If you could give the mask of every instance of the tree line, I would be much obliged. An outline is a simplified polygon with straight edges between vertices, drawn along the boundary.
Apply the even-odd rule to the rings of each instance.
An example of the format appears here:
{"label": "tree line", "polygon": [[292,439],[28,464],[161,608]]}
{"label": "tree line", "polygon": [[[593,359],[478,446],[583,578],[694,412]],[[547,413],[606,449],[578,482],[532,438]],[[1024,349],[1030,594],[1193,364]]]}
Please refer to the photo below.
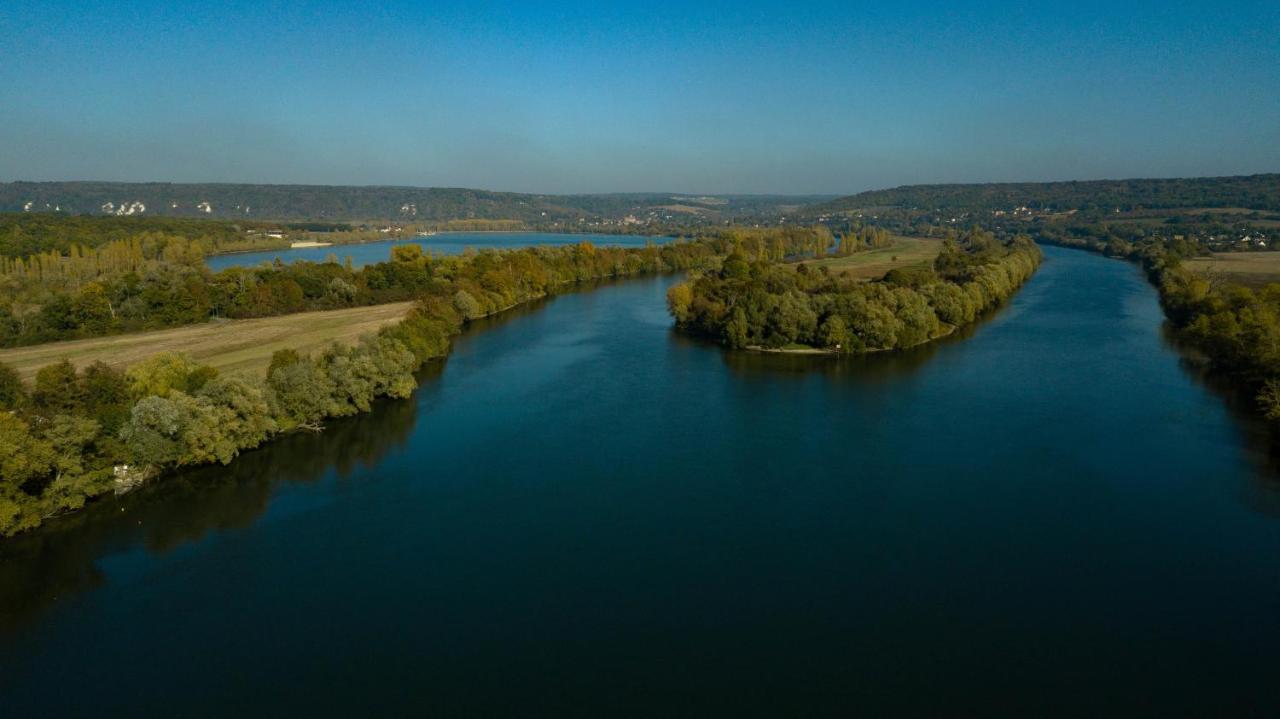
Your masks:
{"label": "tree line", "polygon": [[[241,319],[411,300],[428,284],[431,276],[411,261],[386,262],[355,269],[333,252],[325,262],[275,263],[210,272],[203,260],[206,248],[200,241],[162,233],[147,232],[94,247],[72,244],[66,253],[52,250],[24,258],[0,257],[0,348],[195,324],[214,318]],[[788,227],[784,228],[731,228],[701,233],[697,239],[721,250],[731,245],[750,248],[754,258],[779,260],[793,256],[817,256],[877,247],[889,241],[887,232],[866,228],[844,235],[839,244],[825,227]],[[393,248],[398,258],[411,260],[422,255],[419,247],[407,245]],[[445,272],[458,260],[436,257],[422,266]]]}
{"label": "tree line", "polygon": [[729,254],[717,270],[710,271],[669,289],[668,306],[679,330],[717,340],[732,348],[818,348],[846,354],[903,348],[926,342],[974,320],[979,314],[1009,297],[1036,271],[1042,256],[1038,247],[1025,237],[999,243],[989,234],[976,229],[947,241],[931,267],[891,270],[880,281],[866,282],[820,265],[814,270],[804,263],[794,267],[765,259],[752,259],[740,250]]}
{"label": "tree line", "polygon": [[[759,255],[779,245],[785,254],[808,252],[820,231],[789,230],[782,232],[716,233],[694,241],[631,248],[604,248],[585,243],[569,246],[486,251],[438,258],[424,255],[416,244],[396,247],[391,260],[356,273],[336,263],[296,263],[295,276],[284,266],[262,270],[272,277],[282,273],[309,294],[297,277],[310,278],[306,286],[325,287],[349,277],[357,291],[418,300],[405,318],[352,346],[335,345],[311,357],[287,349],[275,353],[264,375],[223,375],[180,354],[160,354],[122,371],[99,362],[79,369],[66,360],[41,368],[29,388],[11,368],[0,365],[0,536],[39,526],[45,519],[78,508],[97,495],[123,490],[173,468],[232,460],[239,453],[288,431],[320,428],[327,419],[369,411],[376,397],[406,398],[416,387],[415,373],[425,362],[447,356],[453,338],[468,321],[562,291],[582,281],[709,267],[730,248]],[[204,277],[193,269],[184,278]],[[253,273],[227,276],[248,280]]]}
{"label": "tree line", "polygon": [[859,209],[893,207],[956,211],[986,211],[1018,206],[1067,210],[1212,207],[1239,207],[1278,211],[1280,207],[1280,174],[1260,174],[1247,176],[1157,179],[1143,179],[1022,183],[943,184],[906,186],[860,193],[803,209],[805,214],[840,212]]}

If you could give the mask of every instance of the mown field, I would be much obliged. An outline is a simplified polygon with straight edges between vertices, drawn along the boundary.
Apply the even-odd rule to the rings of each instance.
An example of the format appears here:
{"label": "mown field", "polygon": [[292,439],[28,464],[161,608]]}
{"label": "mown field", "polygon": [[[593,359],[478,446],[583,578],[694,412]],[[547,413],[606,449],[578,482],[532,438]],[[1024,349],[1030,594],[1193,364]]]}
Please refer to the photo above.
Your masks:
{"label": "mown field", "polygon": [[942,240],[896,236],[894,246],[857,253],[843,257],[804,261],[795,265],[826,266],[833,272],[849,272],[856,277],[868,279],[878,279],[891,269],[902,267],[929,266],[942,249]]}
{"label": "mown field", "polygon": [[0,362],[15,368],[24,379],[30,380],[40,367],[66,358],[79,367],[99,360],[122,369],[151,355],[168,351],[187,353],[197,361],[214,366],[223,372],[264,371],[275,350],[290,348],[303,352],[315,352],[335,342],[353,343],[361,336],[401,319],[412,305],[409,301],[368,307],[303,313],[258,319],[220,321],[179,328],[38,345],[0,351]]}
{"label": "mown field", "polygon": [[1220,278],[1255,288],[1274,282],[1280,282],[1280,252],[1234,252],[1232,253],[1214,253],[1212,257],[1204,257],[1191,260],[1186,263],[1187,268],[1203,275]]}

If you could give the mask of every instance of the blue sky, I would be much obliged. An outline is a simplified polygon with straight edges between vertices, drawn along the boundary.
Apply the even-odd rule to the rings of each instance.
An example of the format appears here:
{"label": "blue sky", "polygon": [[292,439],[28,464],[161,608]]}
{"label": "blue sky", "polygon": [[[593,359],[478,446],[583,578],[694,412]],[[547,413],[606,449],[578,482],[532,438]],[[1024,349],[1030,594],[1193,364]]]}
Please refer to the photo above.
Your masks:
{"label": "blue sky", "polygon": [[73,179],[438,185],[541,192],[844,193],[908,183],[1211,175],[1280,171],[1280,3],[855,3],[379,3],[200,2],[117,3],[8,0],[0,5],[0,181]]}

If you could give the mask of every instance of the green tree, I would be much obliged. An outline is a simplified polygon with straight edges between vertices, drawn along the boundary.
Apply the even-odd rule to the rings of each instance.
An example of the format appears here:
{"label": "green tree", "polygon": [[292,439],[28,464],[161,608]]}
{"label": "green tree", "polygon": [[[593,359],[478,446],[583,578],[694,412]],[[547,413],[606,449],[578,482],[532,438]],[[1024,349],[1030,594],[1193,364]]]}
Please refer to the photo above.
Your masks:
{"label": "green tree", "polygon": [[7,535],[38,525],[42,519],[37,499],[24,490],[24,485],[33,480],[47,476],[51,470],[54,458],[53,450],[48,442],[33,435],[27,423],[13,414],[4,411],[0,416],[0,534]]}
{"label": "green tree", "polygon": [[18,408],[26,402],[27,397],[25,388],[16,370],[6,364],[0,363],[0,410],[10,410]]}
{"label": "green tree", "polygon": [[204,384],[218,374],[214,368],[195,363],[188,355],[172,352],[165,352],[153,356],[129,368],[126,373],[132,395],[139,398],[150,396],[166,397],[173,392],[193,393],[199,390]]}
{"label": "green tree", "polygon": [[127,419],[132,405],[128,382],[124,373],[100,361],[96,361],[83,369],[79,380],[85,413],[100,424],[104,433],[114,435]]}
{"label": "green tree", "polygon": [[482,317],[484,313],[479,303],[474,296],[465,290],[460,289],[454,294],[453,303],[455,307],[465,320],[469,321]]}
{"label": "green tree", "polygon": [[267,371],[267,376],[270,377],[276,370],[302,361],[303,357],[294,349],[290,348],[284,348],[273,352]]}
{"label": "green tree", "polygon": [[42,367],[37,371],[32,399],[36,408],[46,414],[71,413],[81,409],[84,399],[76,370],[69,360],[64,359],[56,363]]}
{"label": "green tree", "polygon": [[166,396],[149,395],[141,399],[133,406],[130,418],[121,431],[121,436],[134,463],[146,466],[161,467],[177,464],[185,455],[185,439],[183,434],[187,425],[188,418],[182,405]]}
{"label": "green tree", "polygon": [[820,336],[824,346],[844,352],[850,352],[852,348],[852,335],[843,319],[837,315],[832,315],[824,319],[820,328]]}
{"label": "green tree", "polygon": [[208,429],[217,431],[212,438],[212,454],[225,465],[242,450],[258,446],[277,430],[266,396],[262,388],[241,376],[214,378],[200,390],[198,398],[207,401],[211,407],[215,425]]}
{"label": "green tree", "polygon": [[304,428],[318,429],[320,421],[330,414],[334,384],[322,367],[315,361],[305,358],[273,370],[268,379],[273,405],[273,413],[281,430]]}

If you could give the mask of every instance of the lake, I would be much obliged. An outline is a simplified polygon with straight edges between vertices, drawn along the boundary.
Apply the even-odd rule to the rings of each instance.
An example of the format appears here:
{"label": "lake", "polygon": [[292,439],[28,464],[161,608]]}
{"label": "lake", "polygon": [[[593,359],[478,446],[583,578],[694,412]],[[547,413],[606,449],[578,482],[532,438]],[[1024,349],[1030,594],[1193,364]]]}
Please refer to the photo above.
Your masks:
{"label": "lake", "polygon": [[480,249],[507,249],[540,245],[559,246],[590,242],[598,246],[643,247],[647,243],[666,243],[674,238],[627,235],[571,234],[523,232],[446,232],[403,239],[327,246],[214,255],[206,258],[206,263],[212,270],[217,271],[231,267],[251,267],[278,259],[287,263],[299,260],[322,262],[330,255],[336,255],[341,261],[350,256],[354,267],[388,261],[394,245],[418,244],[426,252],[445,255],[460,254],[469,248]]}
{"label": "lake", "polygon": [[450,359],[425,370],[415,397],[245,455],[228,466],[187,472],[0,545],[0,716],[455,715],[914,715],[1274,715],[1280,704],[1280,487],[1266,429],[1233,412],[1164,339],[1155,292],[1132,265],[1073,250],[1048,248],[1042,269],[1009,304],[965,333],[913,351],[846,359],[735,354],[673,334],[663,299],[675,276],[604,284],[483,321],[461,336]]}

